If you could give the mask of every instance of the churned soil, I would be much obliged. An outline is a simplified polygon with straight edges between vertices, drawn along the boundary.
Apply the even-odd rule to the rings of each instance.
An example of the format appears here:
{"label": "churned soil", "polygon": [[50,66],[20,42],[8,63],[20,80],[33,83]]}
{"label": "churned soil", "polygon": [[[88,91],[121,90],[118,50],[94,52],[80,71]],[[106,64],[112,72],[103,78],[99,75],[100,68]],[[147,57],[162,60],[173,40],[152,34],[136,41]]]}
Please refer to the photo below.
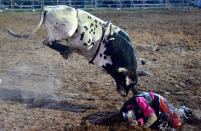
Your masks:
{"label": "churned soil", "polygon": [[[42,44],[43,40],[48,36],[44,24],[39,31],[30,38],[26,39],[20,39],[14,38],[1,31],[0,34],[0,130],[4,131],[9,130],[31,130],[35,131],[46,130],[66,130],[81,131],[85,130],[96,131],[116,131],[139,130],[151,130],[147,128],[137,127],[133,129],[125,125],[119,125],[118,112],[124,101],[131,97],[132,93],[130,92],[128,97],[124,98],[117,93],[115,82],[109,75],[96,65],[90,65],[85,57],[74,53],[66,60],[57,52]],[[115,11],[91,11],[89,12],[107,21],[109,21],[125,30],[131,38],[138,57],[138,68],[149,72],[153,75],[149,77],[140,77],[137,87],[140,91],[153,91],[160,94],[166,98],[168,102],[176,107],[182,105],[192,108],[199,119],[201,118],[201,20],[201,10],[173,10],[153,10]],[[40,12],[2,12],[0,15],[0,31],[4,28],[8,28],[18,32],[25,33],[34,29],[40,20]],[[201,130],[200,124],[184,124],[179,130]],[[140,65],[140,58],[146,60],[146,65]],[[65,41],[61,43],[67,44]]]}

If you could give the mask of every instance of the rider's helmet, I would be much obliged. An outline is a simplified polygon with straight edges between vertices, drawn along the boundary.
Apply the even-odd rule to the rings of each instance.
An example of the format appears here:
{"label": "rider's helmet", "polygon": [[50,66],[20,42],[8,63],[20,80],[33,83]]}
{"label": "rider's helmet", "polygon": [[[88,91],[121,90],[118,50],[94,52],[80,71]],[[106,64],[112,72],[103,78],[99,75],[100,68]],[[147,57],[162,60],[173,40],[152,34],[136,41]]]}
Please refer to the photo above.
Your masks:
{"label": "rider's helmet", "polygon": [[166,117],[172,128],[177,128],[181,126],[182,124],[182,120],[180,116],[176,110],[174,111],[170,111],[166,113]]}

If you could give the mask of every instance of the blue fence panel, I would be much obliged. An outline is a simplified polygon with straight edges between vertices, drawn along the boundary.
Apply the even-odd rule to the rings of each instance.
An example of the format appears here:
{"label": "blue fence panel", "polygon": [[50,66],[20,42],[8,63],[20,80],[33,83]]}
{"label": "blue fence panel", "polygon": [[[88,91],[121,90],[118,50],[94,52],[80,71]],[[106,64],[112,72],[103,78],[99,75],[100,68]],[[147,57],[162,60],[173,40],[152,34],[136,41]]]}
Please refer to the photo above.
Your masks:
{"label": "blue fence panel", "polygon": [[192,7],[197,7],[195,6],[196,4],[194,3],[201,3],[201,0],[0,0],[0,9],[3,10],[39,10],[43,9],[44,6],[63,5],[70,5],[79,8],[86,8],[84,9],[91,8],[97,9],[100,8],[106,8],[104,9],[111,8],[119,8],[117,9],[124,8],[128,9],[139,8],[164,8],[169,7],[167,8],[173,7],[177,8]]}

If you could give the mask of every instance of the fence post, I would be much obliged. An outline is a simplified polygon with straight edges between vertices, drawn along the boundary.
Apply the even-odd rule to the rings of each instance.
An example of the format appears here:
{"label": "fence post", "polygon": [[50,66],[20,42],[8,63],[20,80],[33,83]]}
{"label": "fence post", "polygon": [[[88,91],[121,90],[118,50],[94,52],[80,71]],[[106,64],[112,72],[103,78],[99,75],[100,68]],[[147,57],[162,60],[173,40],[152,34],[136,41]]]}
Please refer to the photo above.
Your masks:
{"label": "fence post", "polygon": [[0,0],[0,11],[2,8],[2,0]]}
{"label": "fence post", "polygon": [[71,0],[69,0],[69,5],[71,5]]}
{"label": "fence post", "polygon": [[187,8],[190,8],[189,4],[190,4],[189,0],[187,0]]}
{"label": "fence post", "polygon": [[168,7],[168,0],[165,0],[165,5],[167,9]]}
{"label": "fence post", "polygon": [[10,0],[11,4],[10,6],[11,10],[12,13],[13,11],[13,0]]}
{"label": "fence post", "polygon": [[97,0],[95,0],[95,11],[97,7]]}
{"label": "fence post", "polygon": [[133,0],[130,0],[130,5],[131,3],[130,8],[134,7],[133,6]]}
{"label": "fence post", "polygon": [[183,0],[181,0],[181,4],[180,8],[184,7],[183,6]]}
{"label": "fence post", "polygon": [[145,9],[145,0],[143,0],[143,9]]}
{"label": "fence post", "polygon": [[119,0],[119,8],[121,11],[122,4],[122,0]]}
{"label": "fence post", "polygon": [[34,9],[34,0],[32,0],[32,12]]}
{"label": "fence post", "polygon": [[44,4],[44,0],[41,0],[41,10],[43,10]]}

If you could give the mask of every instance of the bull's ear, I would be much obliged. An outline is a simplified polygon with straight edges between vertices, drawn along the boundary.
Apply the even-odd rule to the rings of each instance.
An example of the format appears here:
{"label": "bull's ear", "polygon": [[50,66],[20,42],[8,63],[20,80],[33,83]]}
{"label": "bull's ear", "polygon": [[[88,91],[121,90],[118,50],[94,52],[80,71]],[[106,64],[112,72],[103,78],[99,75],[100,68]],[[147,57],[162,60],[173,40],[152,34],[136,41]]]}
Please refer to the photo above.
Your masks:
{"label": "bull's ear", "polygon": [[142,70],[138,70],[137,72],[137,76],[151,76],[152,74],[146,71]]}

